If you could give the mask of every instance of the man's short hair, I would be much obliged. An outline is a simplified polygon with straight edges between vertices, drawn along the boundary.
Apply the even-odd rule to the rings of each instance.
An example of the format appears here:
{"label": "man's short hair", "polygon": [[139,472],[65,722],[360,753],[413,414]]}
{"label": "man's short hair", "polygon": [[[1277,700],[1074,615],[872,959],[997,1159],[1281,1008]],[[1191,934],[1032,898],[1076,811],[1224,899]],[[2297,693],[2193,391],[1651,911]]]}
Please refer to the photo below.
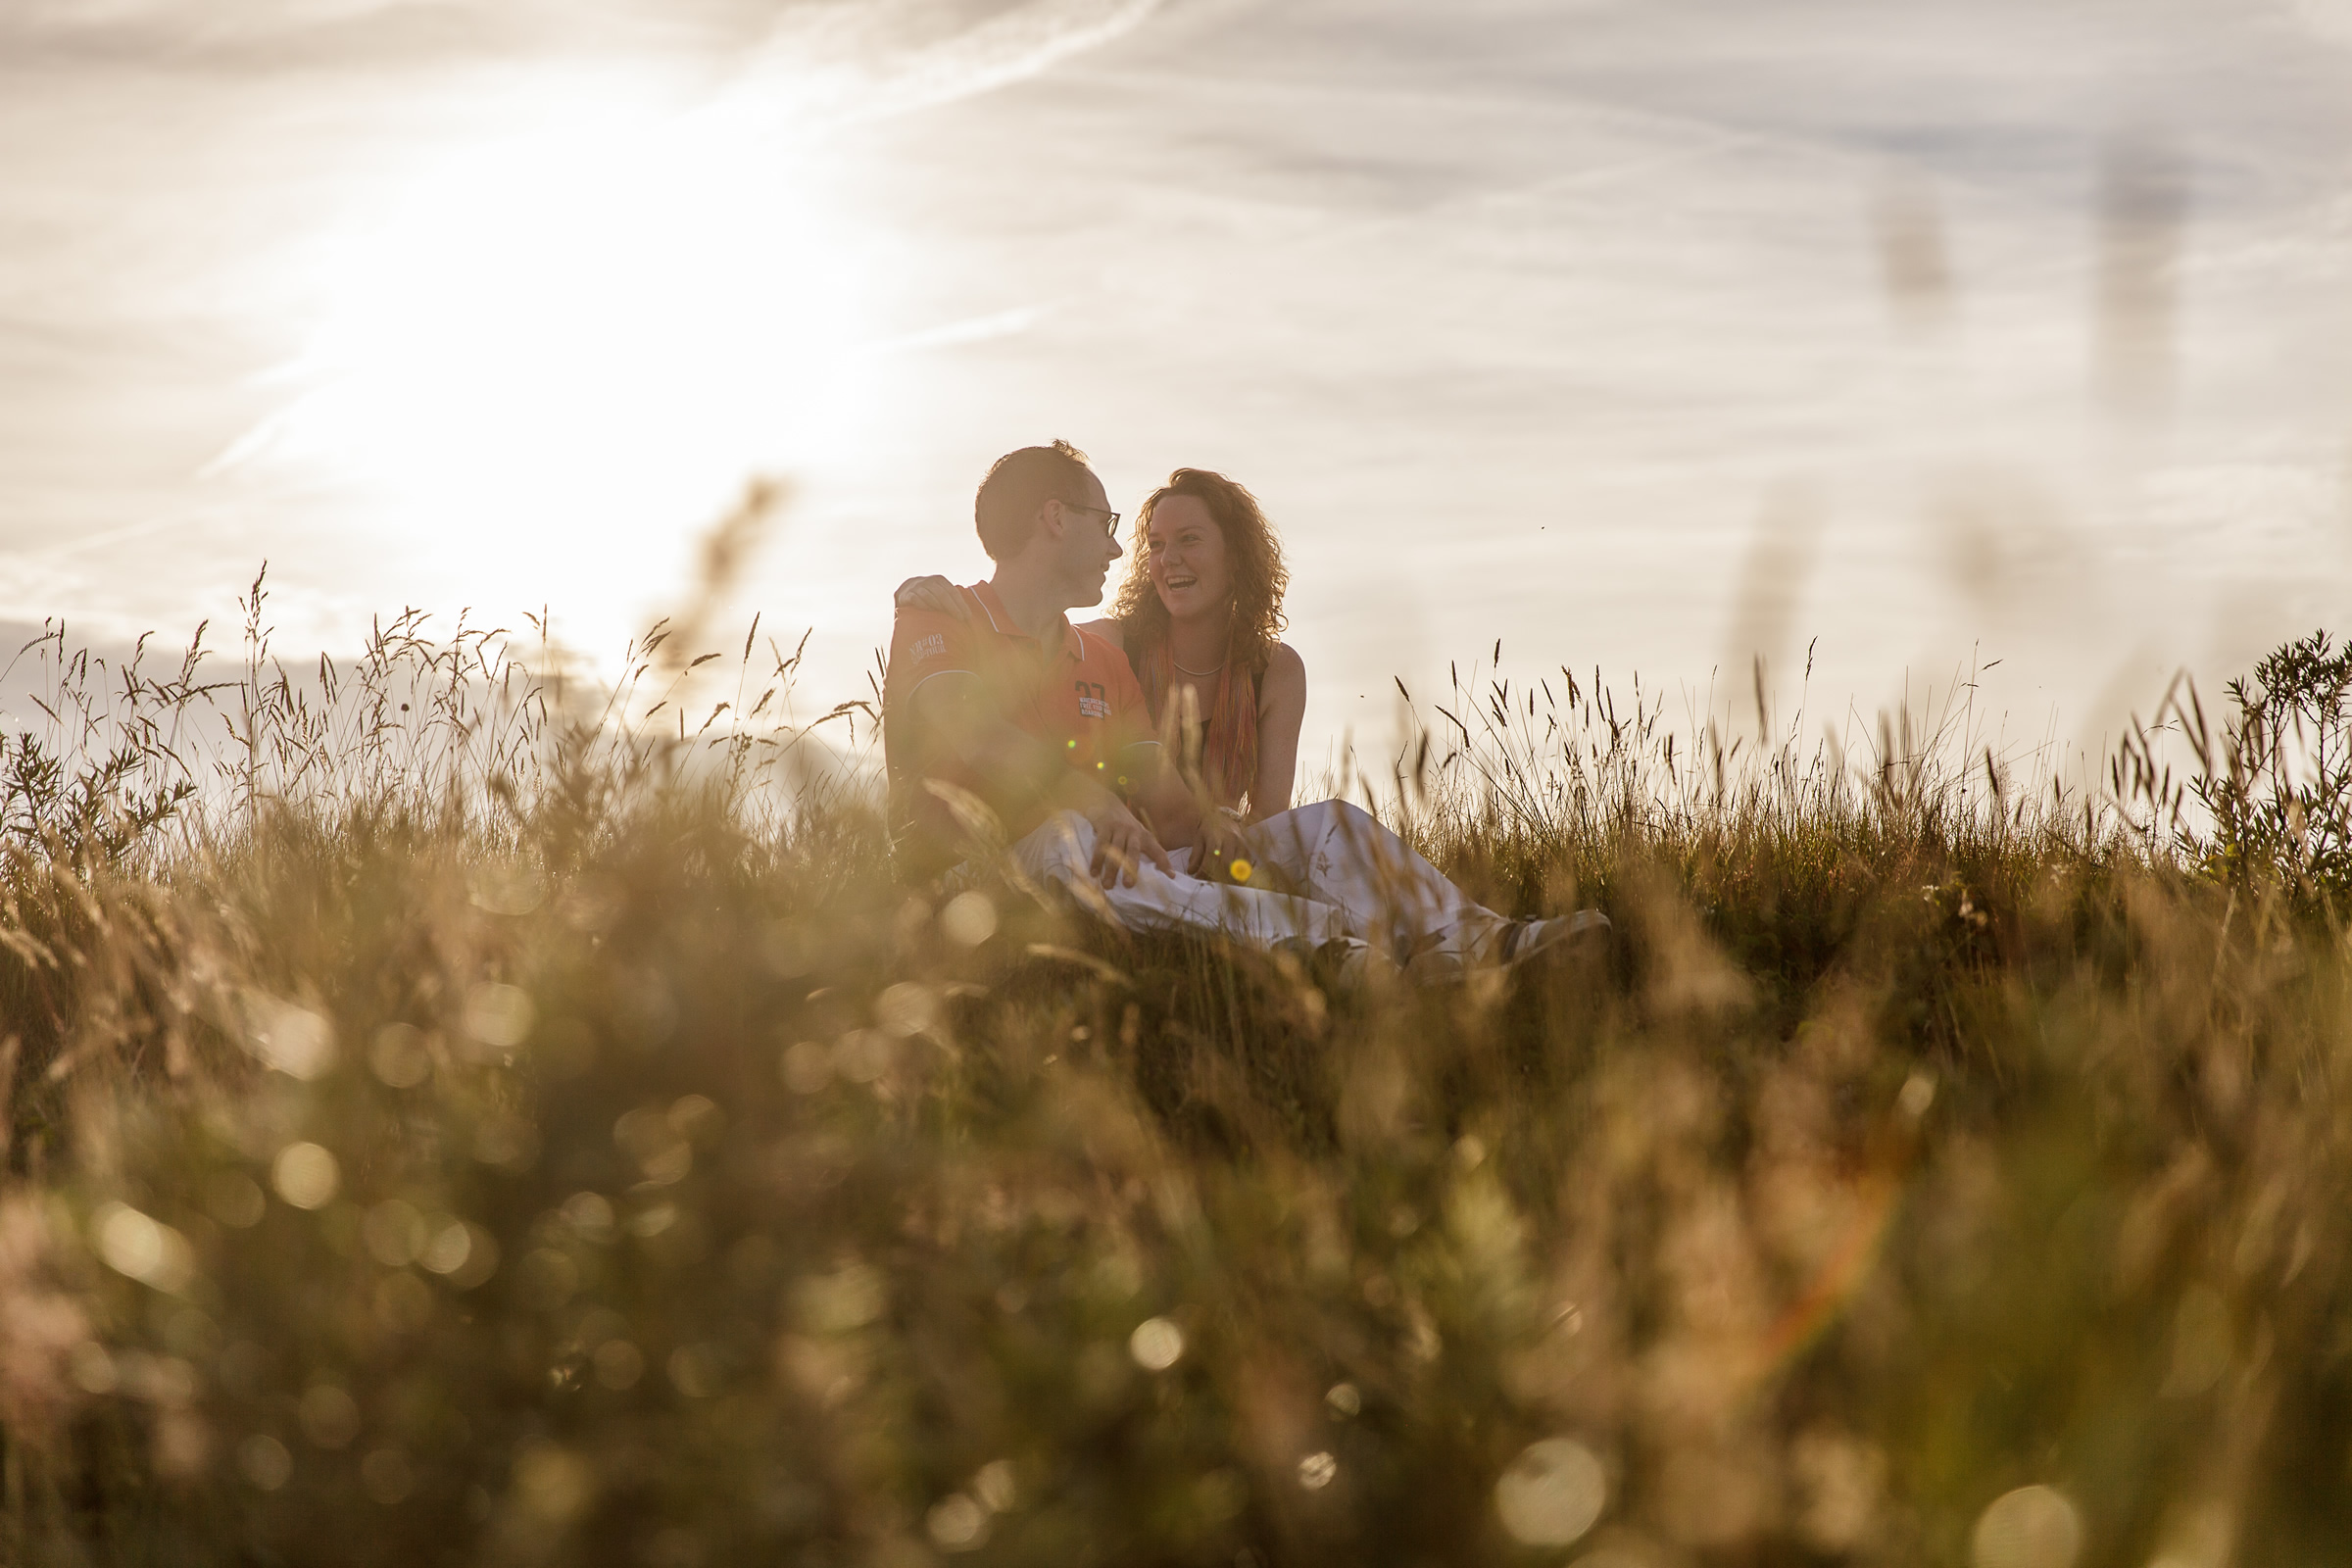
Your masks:
{"label": "man's short hair", "polygon": [[1075,505],[1083,503],[1085,480],[1094,476],[1086,455],[1064,440],[1056,439],[1049,446],[1028,447],[1009,453],[995,463],[979,488],[975,503],[975,519],[980,540],[991,559],[1003,562],[1026,548],[1034,532],[1037,514],[1046,501],[1058,499]]}

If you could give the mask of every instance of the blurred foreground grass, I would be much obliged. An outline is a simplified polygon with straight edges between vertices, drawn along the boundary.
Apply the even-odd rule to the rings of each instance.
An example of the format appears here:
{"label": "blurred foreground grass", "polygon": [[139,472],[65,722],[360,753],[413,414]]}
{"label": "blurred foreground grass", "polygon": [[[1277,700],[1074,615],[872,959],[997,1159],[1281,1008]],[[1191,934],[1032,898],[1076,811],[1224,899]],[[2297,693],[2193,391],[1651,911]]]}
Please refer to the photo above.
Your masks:
{"label": "blurred foreground grass", "polygon": [[58,670],[60,734],[13,742],[0,889],[0,1047],[13,1088],[0,1224],[0,1545],[9,1561],[85,1563],[1057,1564],[1968,1563],[1996,1568],[2339,1562],[2352,1533],[2351,1092],[2345,939],[2310,878],[2008,787],[1996,760],[1888,735],[1875,770],[1781,750],[1727,769],[1719,735],[1676,753],[1648,711],[1567,686],[1456,690],[1399,787],[1406,827],[1491,904],[1527,913],[1597,903],[1618,922],[1609,955],[1507,987],[1334,998],[1268,960],[1202,942],[1120,937],[999,885],[937,907],[894,885],[868,797],[786,764],[801,734],[774,722],[792,661],[702,732],[672,718],[686,661],[651,638],[630,689],[588,706],[488,637],[395,623],[356,667],[294,680],[269,660],[256,592],[241,673]]}

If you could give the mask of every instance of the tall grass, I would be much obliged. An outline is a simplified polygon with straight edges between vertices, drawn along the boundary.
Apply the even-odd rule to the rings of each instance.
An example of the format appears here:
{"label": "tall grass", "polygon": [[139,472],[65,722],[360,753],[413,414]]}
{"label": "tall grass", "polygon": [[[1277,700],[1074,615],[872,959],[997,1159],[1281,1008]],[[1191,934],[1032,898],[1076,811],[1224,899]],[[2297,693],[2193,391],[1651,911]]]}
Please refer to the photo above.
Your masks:
{"label": "tall grass", "polygon": [[[1617,922],[1613,949],[1560,969],[1441,991],[1327,994],[1295,965],[1199,940],[1122,936],[1000,880],[942,904],[893,881],[874,801],[787,722],[797,656],[760,639],[657,632],[611,691],[588,684],[541,638],[392,620],[352,667],[279,668],[257,583],[239,664],[215,682],[194,653],[167,679],[58,658],[54,733],[14,740],[0,913],[9,1184],[0,1201],[0,1520],[11,1560],[109,1563],[2328,1563],[2351,1537],[2345,950],[2325,886],[2275,855],[2217,856],[2193,812],[2157,821],[2163,779],[2090,805],[1978,749],[1965,717],[1899,715],[1862,746],[1803,745],[1803,725],[1667,724],[1662,704],[1569,677],[1461,679],[1375,795],[1392,820],[1492,905],[1525,914],[1597,904]],[[822,720],[863,738],[869,710],[846,703]]]}

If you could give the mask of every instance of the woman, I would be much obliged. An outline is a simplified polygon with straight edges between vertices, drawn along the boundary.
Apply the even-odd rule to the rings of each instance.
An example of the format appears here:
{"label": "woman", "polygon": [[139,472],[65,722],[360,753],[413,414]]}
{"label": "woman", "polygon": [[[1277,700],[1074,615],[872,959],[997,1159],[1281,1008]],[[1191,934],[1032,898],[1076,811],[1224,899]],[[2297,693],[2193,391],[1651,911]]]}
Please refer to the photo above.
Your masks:
{"label": "woman", "polygon": [[1250,490],[1214,472],[1182,467],[1145,501],[1137,519],[1135,559],[1103,631],[1125,650],[1164,738],[1201,801],[1203,829],[1190,858],[1202,875],[1247,852],[1236,826],[1283,813],[1291,805],[1307,686],[1303,661],[1280,636],[1288,575],[1273,529]]}
{"label": "woman", "polygon": [[[1144,502],[1136,521],[1133,558],[1109,618],[1087,626],[1125,652],[1163,738],[1201,804],[1201,827],[1189,847],[1169,846],[1195,877],[1299,895],[1331,908],[1346,970],[1400,962],[1416,980],[1445,979],[1476,964],[1511,964],[1608,921],[1594,910],[1556,920],[1512,920],[1486,910],[1367,813],[1341,801],[1292,808],[1298,746],[1306,701],[1304,662],[1280,637],[1288,574],[1272,525],[1248,488],[1209,470],[1179,468]],[[899,606],[968,615],[965,597],[943,577],[909,579],[895,594]]]}

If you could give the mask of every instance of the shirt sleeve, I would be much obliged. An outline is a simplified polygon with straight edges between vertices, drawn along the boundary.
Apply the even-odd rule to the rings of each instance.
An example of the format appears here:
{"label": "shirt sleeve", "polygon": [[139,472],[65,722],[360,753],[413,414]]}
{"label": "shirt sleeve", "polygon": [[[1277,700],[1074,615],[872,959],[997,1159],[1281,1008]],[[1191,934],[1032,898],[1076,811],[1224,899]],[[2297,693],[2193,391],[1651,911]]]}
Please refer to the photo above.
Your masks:
{"label": "shirt sleeve", "polygon": [[925,681],[939,674],[976,672],[971,626],[956,616],[922,609],[900,609],[895,615],[887,683],[899,700],[904,700]]}

